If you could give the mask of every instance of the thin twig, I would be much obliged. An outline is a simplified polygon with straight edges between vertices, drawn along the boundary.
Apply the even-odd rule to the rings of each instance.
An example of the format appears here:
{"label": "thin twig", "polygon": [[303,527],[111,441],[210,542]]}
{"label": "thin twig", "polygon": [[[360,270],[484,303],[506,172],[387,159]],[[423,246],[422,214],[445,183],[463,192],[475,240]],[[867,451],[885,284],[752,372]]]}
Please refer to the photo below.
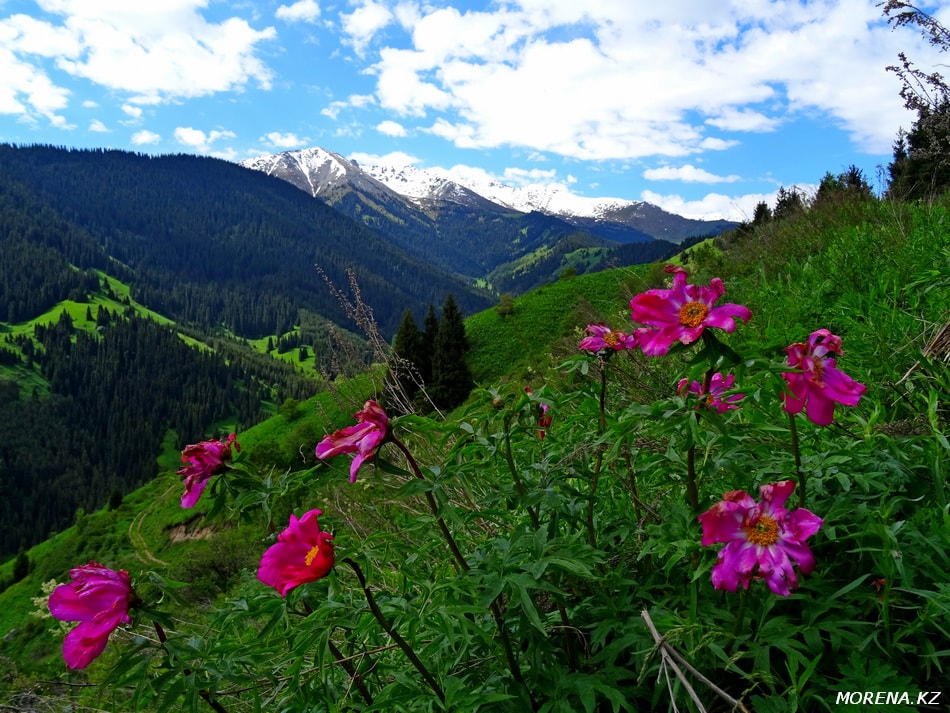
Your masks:
{"label": "thin twig", "polygon": [[669,664],[688,691],[696,704],[702,709],[702,705],[695,697],[695,693],[676,664],[677,662],[691,674],[732,707],[733,710],[738,710],[744,713],[750,713],[741,700],[735,699],[707,678],[696,669],[673,647],[659,634],[647,610],[643,610],[641,614],[656,643],[665,662]]}

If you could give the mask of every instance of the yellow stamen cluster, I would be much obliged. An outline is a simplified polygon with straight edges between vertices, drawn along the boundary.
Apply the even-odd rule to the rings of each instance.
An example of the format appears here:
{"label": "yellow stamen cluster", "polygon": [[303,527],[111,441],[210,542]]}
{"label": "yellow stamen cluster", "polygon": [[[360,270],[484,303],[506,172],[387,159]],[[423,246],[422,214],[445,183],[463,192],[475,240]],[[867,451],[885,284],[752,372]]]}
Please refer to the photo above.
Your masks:
{"label": "yellow stamen cluster", "polygon": [[779,530],[778,525],[775,519],[766,515],[760,515],[754,522],[742,526],[746,531],[748,541],[755,545],[766,546],[774,544],[779,538]]}
{"label": "yellow stamen cluster", "polygon": [[311,566],[314,560],[319,554],[319,545],[314,545],[307,553],[305,557],[305,566]]}
{"label": "yellow stamen cluster", "polygon": [[694,328],[702,324],[709,313],[709,308],[704,304],[700,302],[688,302],[682,306],[679,312],[679,320],[681,324],[687,327]]}
{"label": "yellow stamen cluster", "polygon": [[614,332],[610,331],[604,335],[603,340],[607,346],[612,348],[616,346],[620,343],[620,338],[618,334]]}

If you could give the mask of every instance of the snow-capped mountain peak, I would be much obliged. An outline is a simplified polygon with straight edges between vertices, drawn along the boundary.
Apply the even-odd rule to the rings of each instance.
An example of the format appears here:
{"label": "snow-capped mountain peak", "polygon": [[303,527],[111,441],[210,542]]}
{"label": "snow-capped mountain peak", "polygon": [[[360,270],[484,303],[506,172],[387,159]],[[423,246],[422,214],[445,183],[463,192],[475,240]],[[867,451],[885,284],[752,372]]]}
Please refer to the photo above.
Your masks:
{"label": "snow-capped mountain peak", "polygon": [[318,147],[299,150],[259,156],[239,162],[244,166],[287,180],[288,175],[298,175],[307,178],[309,191],[313,197],[337,185],[358,169],[355,165],[338,154]]}
{"label": "snow-capped mountain peak", "polygon": [[520,212],[537,211],[556,215],[598,218],[609,212],[634,205],[638,202],[612,198],[591,198],[575,195],[563,184],[533,184],[517,187],[489,179],[462,178],[443,168],[421,169],[411,165],[401,166],[373,166],[361,166],[362,170],[394,191],[415,200],[433,198],[450,199],[455,186],[460,186],[492,202]]}

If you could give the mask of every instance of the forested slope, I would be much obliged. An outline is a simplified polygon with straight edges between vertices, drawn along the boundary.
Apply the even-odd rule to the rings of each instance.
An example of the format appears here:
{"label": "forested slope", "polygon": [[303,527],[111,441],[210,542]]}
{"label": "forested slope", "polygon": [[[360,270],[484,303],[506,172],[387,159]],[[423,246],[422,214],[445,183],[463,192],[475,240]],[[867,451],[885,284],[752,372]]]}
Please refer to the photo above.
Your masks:
{"label": "forested slope", "polygon": [[284,333],[297,322],[299,309],[304,307],[345,325],[348,318],[315,269],[317,264],[336,285],[347,284],[347,271],[352,270],[385,335],[392,335],[406,306],[422,311],[428,303],[438,304],[451,292],[467,313],[486,307],[490,301],[463,281],[406,254],[376,234],[284,182],[222,160],[191,156],[151,157],[119,151],[94,151],[0,145],[0,204],[4,231],[0,232],[0,316],[17,321],[31,316],[24,295],[35,290],[46,296],[41,302],[64,299],[75,282],[61,279],[63,257],[80,270],[97,268],[130,282],[133,299],[175,320],[213,330],[222,326],[248,338]]}

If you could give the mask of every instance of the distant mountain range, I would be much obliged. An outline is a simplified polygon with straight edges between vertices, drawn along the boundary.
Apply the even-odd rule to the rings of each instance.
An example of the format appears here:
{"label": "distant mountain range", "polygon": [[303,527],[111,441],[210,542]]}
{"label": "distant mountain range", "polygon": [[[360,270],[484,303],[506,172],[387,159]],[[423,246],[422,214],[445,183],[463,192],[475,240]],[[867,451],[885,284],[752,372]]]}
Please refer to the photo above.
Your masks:
{"label": "distant mountain range", "polygon": [[728,221],[703,221],[686,219],[644,202],[580,198],[558,187],[540,186],[517,188],[494,182],[462,185],[440,169],[424,170],[413,167],[364,166],[319,147],[262,156],[242,161],[241,165],[285,180],[387,238],[412,255],[451,272],[472,279],[496,293],[520,293],[557,278],[567,267],[581,273],[612,266],[649,262],[673,253],[686,240],[715,235],[736,225]]}
{"label": "distant mountain range", "polygon": [[517,187],[494,181],[460,181],[443,168],[420,169],[410,165],[400,166],[362,165],[319,147],[262,156],[240,162],[244,166],[275,175],[332,204],[347,183],[362,189],[366,188],[368,179],[373,179],[398,195],[423,207],[444,202],[488,209],[492,206],[524,213],[538,212],[557,217],[608,239],[620,242],[643,242],[645,236],[678,244],[692,237],[718,234],[736,226],[734,222],[723,220],[705,221],[685,218],[668,212],[650,203],[612,198],[589,198],[572,194],[562,186],[541,184]]}

